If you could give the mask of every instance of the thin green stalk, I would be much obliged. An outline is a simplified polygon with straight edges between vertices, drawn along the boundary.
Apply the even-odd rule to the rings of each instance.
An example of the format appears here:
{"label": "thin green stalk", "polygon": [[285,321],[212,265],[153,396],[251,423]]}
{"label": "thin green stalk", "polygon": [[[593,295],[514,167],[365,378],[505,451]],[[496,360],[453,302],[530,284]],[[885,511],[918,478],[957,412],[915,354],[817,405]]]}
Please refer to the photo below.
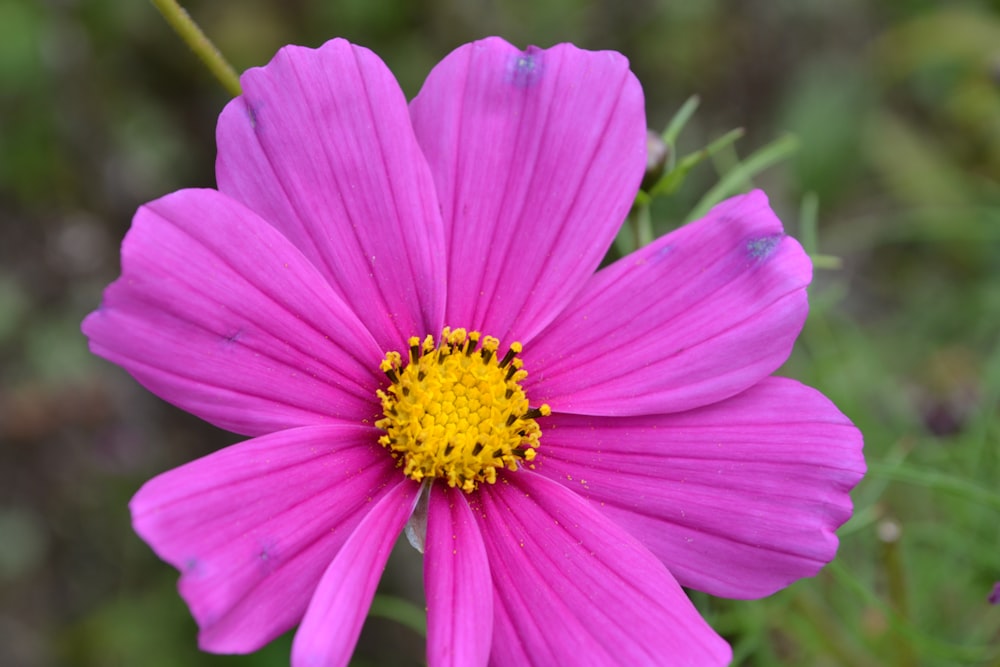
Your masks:
{"label": "thin green stalk", "polygon": [[671,119],[667,127],[661,136],[662,139],[668,148],[668,160],[669,158],[668,170],[673,169],[676,152],[676,144],[681,131],[696,111],[700,103],[700,98],[696,95],[687,99],[683,105]]}
{"label": "thin green stalk", "polygon": [[800,210],[800,240],[803,247],[807,254],[812,255],[818,254],[818,216],[819,200],[816,192],[808,192],[803,197]]}
{"label": "thin green stalk", "polygon": [[871,587],[848,569],[842,559],[833,561],[827,565],[827,572],[835,577],[840,585],[854,593],[869,606],[879,610],[886,618],[893,631],[899,633],[912,644],[914,649],[930,661],[923,664],[956,664],[957,662],[982,664],[983,658],[991,653],[991,648],[986,644],[955,643],[936,637],[930,632],[915,627],[898,615],[895,610],[875,594]]}
{"label": "thin green stalk", "polygon": [[179,4],[176,0],[150,0],[180,37],[202,61],[226,90],[234,96],[238,96],[242,93],[238,74],[190,16]]}

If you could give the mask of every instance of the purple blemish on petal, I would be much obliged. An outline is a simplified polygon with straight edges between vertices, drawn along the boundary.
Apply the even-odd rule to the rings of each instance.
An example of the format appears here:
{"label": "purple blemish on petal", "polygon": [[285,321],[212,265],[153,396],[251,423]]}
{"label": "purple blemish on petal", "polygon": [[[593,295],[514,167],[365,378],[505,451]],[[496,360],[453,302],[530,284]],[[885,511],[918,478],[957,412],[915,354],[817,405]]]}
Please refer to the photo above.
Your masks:
{"label": "purple blemish on petal", "polygon": [[784,237],[784,234],[776,234],[754,238],[747,241],[746,250],[750,258],[760,262],[766,260],[777,249]]}
{"label": "purple blemish on petal", "polygon": [[532,46],[522,52],[510,58],[507,70],[507,81],[518,87],[529,87],[538,82],[542,72],[542,51],[536,47]]}
{"label": "purple blemish on petal", "polygon": [[1000,604],[1000,582],[995,583],[991,594],[989,595],[988,600],[989,603],[995,605]]}
{"label": "purple blemish on petal", "polygon": [[235,345],[242,338],[245,330],[241,328],[223,336],[223,344],[226,346]]}
{"label": "purple blemish on petal", "polygon": [[656,251],[653,257],[654,261],[658,262],[663,260],[674,252],[674,247],[670,245],[664,245]]}
{"label": "purple blemish on petal", "polygon": [[196,579],[201,577],[204,573],[201,561],[196,557],[190,556],[184,560],[183,567],[181,571],[182,576],[187,579]]}
{"label": "purple blemish on petal", "polygon": [[277,548],[277,543],[270,539],[260,541],[259,540],[256,552],[256,558],[259,566],[266,574],[275,570],[278,565],[280,558]]}
{"label": "purple blemish on petal", "polygon": [[245,103],[245,109],[252,128],[256,130],[258,123],[257,115],[253,106],[246,102]]}

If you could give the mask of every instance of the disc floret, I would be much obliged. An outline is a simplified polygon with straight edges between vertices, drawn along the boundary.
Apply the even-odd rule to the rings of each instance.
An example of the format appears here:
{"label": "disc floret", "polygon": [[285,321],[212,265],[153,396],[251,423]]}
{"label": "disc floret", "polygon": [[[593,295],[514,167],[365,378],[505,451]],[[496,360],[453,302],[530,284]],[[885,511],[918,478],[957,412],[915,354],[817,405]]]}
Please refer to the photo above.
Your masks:
{"label": "disc floret", "polygon": [[439,477],[450,486],[472,493],[481,482],[495,483],[498,469],[517,470],[522,463],[534,460],[541,432],[537,419],[552,413],[547,404],[532,409],[520,383],[528,376],[519,357],[522,344],[514,342],[502,357],[498,357],[499,340],[475,331],[445,327],[438,342],[430,334],[422,340],[412,336],[408,341],[408,361],[404,365],[402,354],[389,351],[379,366],[390,380],[389,388],[377,391],[384,415],[375,425],[386,432],[378,441],[390,451],[407,476],[417,481]]}

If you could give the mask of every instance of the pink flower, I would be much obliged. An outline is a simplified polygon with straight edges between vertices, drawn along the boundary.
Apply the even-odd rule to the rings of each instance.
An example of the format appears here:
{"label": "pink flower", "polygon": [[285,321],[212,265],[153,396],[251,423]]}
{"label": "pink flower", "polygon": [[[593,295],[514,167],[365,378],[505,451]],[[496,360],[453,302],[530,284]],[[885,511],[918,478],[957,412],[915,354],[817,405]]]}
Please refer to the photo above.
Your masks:
{"label": "pink flower", "polygon": [[718,665],[730,660],[730,648],[699,616],[680,586],[736,598],[757,598],[815,573],[836,554],[836,530],[852,513],[848,493],[864,472],[861,435],[823,395],[792,380],[768,376],[785,361],[806,317],[810,262],[757,192],[728,200],[702,219],[595,273],[632,201],[645,168],[646,128],[642,91],[622,55],[563,46],[520,51],[496,37],[461,47],[439,64],[409,106],[385,64],[369,51],[337,39],[316,50],[287,46],[266,66],[243,75],[244,94],[225,107],[218,124],[217,190],[182,190],[141,207],[122,246],[122,274],[82,326],[95,353],[122,366],[153,393],[211,422],[251,438],[147,482],[131,502],[135,529],[163,559],[181,570],[179,589],[197,621],[204,650],[250,653],[300,622],[291,658],[295,666],[347,664],[390,549],[426,491],[425,575],[429,665]]}

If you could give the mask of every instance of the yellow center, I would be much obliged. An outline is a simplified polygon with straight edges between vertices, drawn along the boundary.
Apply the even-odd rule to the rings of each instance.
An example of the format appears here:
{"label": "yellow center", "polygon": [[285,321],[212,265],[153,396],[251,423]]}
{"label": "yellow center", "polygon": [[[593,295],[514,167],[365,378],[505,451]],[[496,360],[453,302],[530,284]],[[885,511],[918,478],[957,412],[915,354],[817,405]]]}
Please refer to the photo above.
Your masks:
{"label": "yellow center", "polygon": [[476,489],[480,482],[495,483],[498,468],[517,470],[521,462],[534,460],[541,432],[536,418],[551,414],[547,404],[531,409],[521,383],[527,375],[516,355],[523,349],[516,341],[502,358],[497,357],[498,339],[478,333],[445,327],[438,343],[429,334],[422,342],[416,337],[409,338],[409,359],[405,367],[399,352],[388,352],[379,366],[391,382],[386,391],[378,390],[384,417],[375,424],[386,433],[378,441],[390,451],[407,476],[419,482],[427,478],[439,478],[468,493]]}

